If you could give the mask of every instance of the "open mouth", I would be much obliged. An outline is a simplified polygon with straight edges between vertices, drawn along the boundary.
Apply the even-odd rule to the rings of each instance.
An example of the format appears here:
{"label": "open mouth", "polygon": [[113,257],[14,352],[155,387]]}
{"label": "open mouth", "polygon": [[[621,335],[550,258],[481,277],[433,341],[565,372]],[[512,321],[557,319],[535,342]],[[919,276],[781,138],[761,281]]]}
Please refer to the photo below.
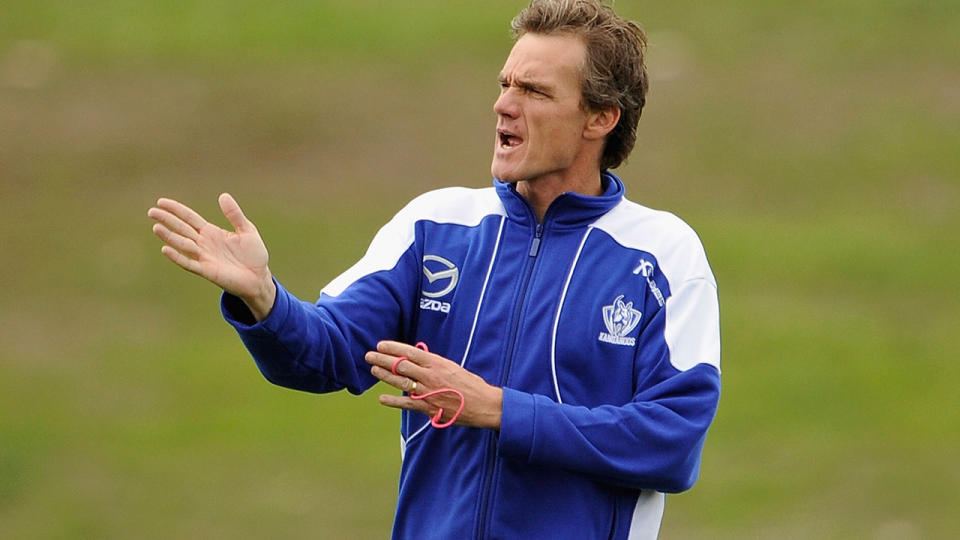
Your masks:
{"label": "open mouth", "polygon": [[517,147],[523,143],[523,139],[507,131],[503,130],[498,130],[499,143],[501,148],[506,149]]}

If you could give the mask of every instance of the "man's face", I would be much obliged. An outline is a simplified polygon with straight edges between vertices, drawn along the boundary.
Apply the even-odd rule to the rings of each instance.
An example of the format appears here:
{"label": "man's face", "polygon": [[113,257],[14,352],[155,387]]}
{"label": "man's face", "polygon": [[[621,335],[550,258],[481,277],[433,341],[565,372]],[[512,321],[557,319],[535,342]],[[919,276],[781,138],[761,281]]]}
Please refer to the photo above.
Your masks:
{"label": "man's face", "polygon": [[527,33],[515,43],[499,77],[502,92],[493,107],[498,116],[497,132],[491,170],[493,176],[507,182],[528,181],[552,175],[562,180],[580,170],[579,165],[596,159],[587,149],[587,140],[583,136],[588,114],[581,107],[581,72],[586,56],[586,48],[580,38],[570,35],[544,35]]}

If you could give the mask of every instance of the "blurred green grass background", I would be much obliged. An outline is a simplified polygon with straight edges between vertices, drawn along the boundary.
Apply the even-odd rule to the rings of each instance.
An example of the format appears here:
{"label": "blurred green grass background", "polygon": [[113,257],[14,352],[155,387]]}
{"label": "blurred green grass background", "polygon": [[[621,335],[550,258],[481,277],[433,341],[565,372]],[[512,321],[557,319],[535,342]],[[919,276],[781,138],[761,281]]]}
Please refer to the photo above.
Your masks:
{"label": "blurred green grass background", "polygon": [[[375,404],[378,388],[363,396],[311,396],[266,384],[217,310],[218,290],[164,261],[144,213],[159,195],[180,198],[221,224],[215,195],[230,190],[257,224],[271,249],[271,268],[292,291],[307,299],[361,255],[376,229],[406,201],[426,189],[449,185],[488,186],[497,73],[510,47],[507,23],[524,2],[224,1],[63,2],[13,0],[0,10],[0,536],[6,538],[383,538],[389,535],[399,467],[398,415]],[[951,538],[960,528],[960,367],[960,253],[955,242],[960,223],[960,4],[917,0],[773,3],[746,1],[618,2],[618,11],[642,22],[649,35],[652,85],[637,148],[621,172],[632,200],[679,213],[701,233],[720,285],[724,350],[724,395],[705,450],[701,480],[691,492],[668,497],[662,538]]]}

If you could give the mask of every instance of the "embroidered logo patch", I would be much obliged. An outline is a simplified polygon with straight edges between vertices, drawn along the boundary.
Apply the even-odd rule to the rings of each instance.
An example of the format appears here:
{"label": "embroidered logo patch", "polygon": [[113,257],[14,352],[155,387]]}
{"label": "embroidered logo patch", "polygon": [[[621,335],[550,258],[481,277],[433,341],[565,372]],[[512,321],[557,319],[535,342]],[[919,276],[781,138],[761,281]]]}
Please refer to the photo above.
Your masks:
{"label": "embroidered logo patch", "polygon": [[620,345],[635,347],[636,339],[627,335],[639,324],[643,313],[633,308],[633,301],[623,303],[623,295],[618,295],[612,304],[602,308],[603,319],[607,331],[599,334],[598,339],[603,342]]}

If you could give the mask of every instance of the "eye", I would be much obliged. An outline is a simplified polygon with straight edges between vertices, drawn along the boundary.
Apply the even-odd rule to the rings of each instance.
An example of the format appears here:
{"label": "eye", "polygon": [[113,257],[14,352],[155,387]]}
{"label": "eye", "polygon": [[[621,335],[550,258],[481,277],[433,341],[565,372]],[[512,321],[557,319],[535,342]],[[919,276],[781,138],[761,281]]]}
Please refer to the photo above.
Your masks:
{"label": "eye", "polygon": [[544,91],[536,88],[528,88],[528,92],[536,98],[548,98],[551,96]]}
{"label": "eye", "polygon": [[546,98],[550,97],[543,87],[537,85],[531,84],[525,84],[521,85],[522,92],[537,98]]}

